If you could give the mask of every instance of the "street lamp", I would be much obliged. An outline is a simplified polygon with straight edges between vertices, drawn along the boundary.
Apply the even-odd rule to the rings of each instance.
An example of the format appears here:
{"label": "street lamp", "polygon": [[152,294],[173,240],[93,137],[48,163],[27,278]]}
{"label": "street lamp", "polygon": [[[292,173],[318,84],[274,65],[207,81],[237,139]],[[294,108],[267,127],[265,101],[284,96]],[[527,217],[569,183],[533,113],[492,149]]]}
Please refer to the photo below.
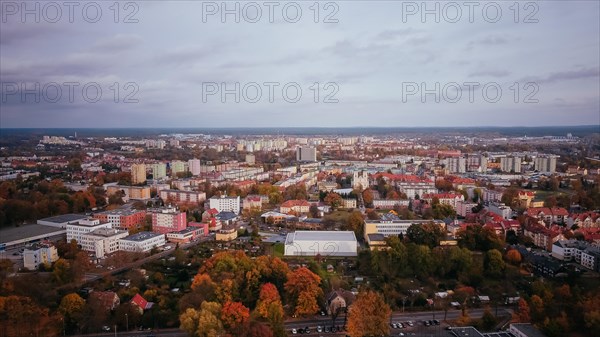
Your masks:
{"label": "street lamp", "polygon": [[128,328],[128,313],[125,313],[126,321],[126,331],[130,330]]}

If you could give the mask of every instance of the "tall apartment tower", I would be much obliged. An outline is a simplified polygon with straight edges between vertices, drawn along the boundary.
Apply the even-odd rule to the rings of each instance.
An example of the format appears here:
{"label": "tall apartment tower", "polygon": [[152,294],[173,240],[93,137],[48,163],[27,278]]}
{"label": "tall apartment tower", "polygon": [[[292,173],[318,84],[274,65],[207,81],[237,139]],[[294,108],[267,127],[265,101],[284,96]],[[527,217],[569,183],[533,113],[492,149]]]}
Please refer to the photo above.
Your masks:
{"label": "tall apartment tower", "polygon": [[132,184],[141,184],[146,182],[146,165],[142,163],[140,164],[133,164],[131,167],[131,180]]}
{"label": "tall apartment tower", "polygon": [[201,166],[200,161],[199,159],[191,159],[188,161],[189,171],[195,176],[200,175],[201,171],[200,166]]}
{"label": "tall apartment tower", "polygon": [[500,162],[501,170],[505,172],[509,172],[520,173],[521,171],[521,158],[517,156],[509,156],[501,158]]}
{"label": "tall apartment tower", "polygon": [[446,168],[452,173],[465,173],[466,171],[466,158],[462,157],[451,157],[446,159],[447,163],[447,167]]}
{"label": "tall apartment tower", "polygon": [[164,163],[155,163],[151,165],[151,166],[153,177],[153,179],[161,179],[166,177],[166,164]]}

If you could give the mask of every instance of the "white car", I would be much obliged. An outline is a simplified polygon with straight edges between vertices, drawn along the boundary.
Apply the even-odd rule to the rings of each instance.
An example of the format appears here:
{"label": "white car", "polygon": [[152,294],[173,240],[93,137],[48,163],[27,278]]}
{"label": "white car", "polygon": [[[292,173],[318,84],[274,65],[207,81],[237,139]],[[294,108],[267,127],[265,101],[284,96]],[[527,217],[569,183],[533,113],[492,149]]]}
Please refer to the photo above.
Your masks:
{"label": "white car", "polygon": [[297,328],[296,330],[295,328],[291,330],[292,335],[293,334],[297,334]]}

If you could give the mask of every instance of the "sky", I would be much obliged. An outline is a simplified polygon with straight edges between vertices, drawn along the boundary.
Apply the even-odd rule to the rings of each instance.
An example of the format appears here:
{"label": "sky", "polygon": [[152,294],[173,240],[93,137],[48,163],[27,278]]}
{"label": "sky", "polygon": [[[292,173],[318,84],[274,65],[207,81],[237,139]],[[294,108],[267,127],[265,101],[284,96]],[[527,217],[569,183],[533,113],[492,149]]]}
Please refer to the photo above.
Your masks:
{"label": "sky", "polygon": [[115,6],[113,1],[80,2],[0,1],[0,128],[119,127],[228,127],[525,126],[600,125],[600,1],[578,1],[496,2],[329,1],[255,1],[124,1]]}

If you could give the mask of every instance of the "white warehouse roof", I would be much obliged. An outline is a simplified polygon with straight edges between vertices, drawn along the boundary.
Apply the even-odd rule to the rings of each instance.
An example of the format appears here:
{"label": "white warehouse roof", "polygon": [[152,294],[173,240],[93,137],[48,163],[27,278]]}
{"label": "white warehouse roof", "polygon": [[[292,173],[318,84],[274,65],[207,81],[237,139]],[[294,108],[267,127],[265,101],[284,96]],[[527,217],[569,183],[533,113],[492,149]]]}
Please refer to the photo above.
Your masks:
{"label": "white warehouse roof", "polygon": [[357,240],[353,231],[296,231],[287,235],[285,242],[285,247],[284,256],[314,256],[318,254],[324,257],[331,256],[357,256]]}

